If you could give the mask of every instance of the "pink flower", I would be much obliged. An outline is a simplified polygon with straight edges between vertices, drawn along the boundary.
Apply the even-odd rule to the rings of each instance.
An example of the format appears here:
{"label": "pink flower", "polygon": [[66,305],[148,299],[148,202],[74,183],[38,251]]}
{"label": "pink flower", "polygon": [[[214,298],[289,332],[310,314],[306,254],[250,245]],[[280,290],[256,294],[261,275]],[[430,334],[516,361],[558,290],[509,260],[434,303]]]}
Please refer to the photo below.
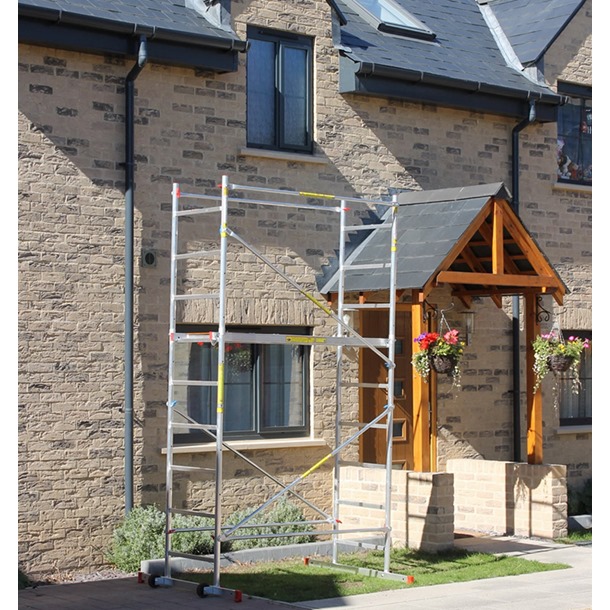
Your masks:
{"label": "pink flower", "polygon": [[455,329],[449,331],[445,334],[443,338],[448,344],[455,345],[458,343],[458,336],[459,332]]}

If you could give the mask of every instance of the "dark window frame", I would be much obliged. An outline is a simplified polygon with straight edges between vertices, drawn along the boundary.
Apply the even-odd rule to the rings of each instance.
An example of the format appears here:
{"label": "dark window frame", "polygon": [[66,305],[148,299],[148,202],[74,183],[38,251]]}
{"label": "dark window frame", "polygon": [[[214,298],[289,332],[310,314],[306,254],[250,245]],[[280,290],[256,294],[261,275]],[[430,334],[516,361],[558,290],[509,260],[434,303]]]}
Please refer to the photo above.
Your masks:
{"label": "dark window frame", "polygon": [[436,39],[436,34],[415,17],[400,4],[391,0],[384,0],[388,6],[397,13],[401,14],[407,23],[398,23],[394,21],[386,21],[382,19],[366,6],[366,2],[362,2],[359,0],[347,0],[348,4],[364,19],[379,31],[396,35],[427,41],[432,41]]}
{"label": "dark window frame", "polygon": [[[557,126],[557,179],[559,183],[575,184],[592,186],[592,88],[571,83],[560,82],[557,87],[558,93],[569,96],[570,100],[564,105],[559,107]],[[575,108],[579,108],[579,115],[576,136],[574,132],[573,121],[571,126],[564,126],[564,121],[568,121],[568,111],[574,112]]]}
{"label": "dark window frame", "polygon": [[[252,69],[246,69],[247,89],[247,110],[246,114],[247,134],[247,146],[253,148],[280,151],[311,154],[313,150],[313,108],[314,102],[313,79],[313,63],[314,39],[308,36],[296,34],[253,26],[249,26],[247,36],[251,46],[254,40],[274,44],[274,87],[273,106],[270,110],[273,116],[273,129],[272,142],[255,141],[251,128],[255,119],[251,115],[250,100],[252,95],[248,78],[252,78]],[[286,100],[283,89],[286,70],[283,60],[287,49],[304,51],[306,56],[304,80],[305,96],[305,106],[302,118],[304,125],[302,144],[291,143],[287,141],[286,134],[287,117]],[[252,60],[247,58],[247,64]]]}
{"label": "dark window frame", "polygon": [[[263,422],[265,381],[264,380],[264,351],[275,346],[271,344],[262,344],[244,343],[243,346],[250,345],[253,361],[253,366],[251,382],[251,405],[253,418],[251,430],[230,431],[226,429],[227,415],[225,410],[225,429],[222,436],[232,440],[249,440],[283,438],[301,438],[309,436],[311,427],[310,406],[310,375],[311,347],[307,345],[299,346],[289,346],[302,349],[303,357],[301,376],[302,391],[301,404],[303,421],[302,425],[266,427]],[[240,326],[238,327],[227,327],[228,332],[298,335],[311,336],[311,329],[306,327],[277,327]],[[175,435],[175,443],[180,444],[189,444],[212,441],[213,437],[200,430]],[[207,333],[211,331],[217,331],[217,327],[206,325],[184,325],[177,325],[177,333]],[[215,413],[216,405],[212,391],[207,400],[212,400],[211,413]],[[225,378],[229,377],[227,359],[225,355]],[[187,410],[190,398],[187,390]],[[206,343],[203,347],[210,348],[210,344]],[[189,370],[191,363],[191,357],[189,353]],[[225,397],[228,392],[225,387]]]}
{"label": "dark window frame", "polygon": [[[579,379],[581,383],[581,388],[578,395],[573,395],[571,388],[571,371],[561,374],[557,382],[560,393],[559,414],[560,412],[560,427],[568,427],[575,426],[592,425],[592,331],[576,330],[562,330],[563,337],[576,336],[586,339],[589,339],[590,347],[583,352],[579,374]],[[583,410],[590,413],[591,415],[581,415],[565,417],[565,411],[570,408],[565,401],[569,398],[571,403],[575,400],[582,404],[578,405],[579,410]]]}

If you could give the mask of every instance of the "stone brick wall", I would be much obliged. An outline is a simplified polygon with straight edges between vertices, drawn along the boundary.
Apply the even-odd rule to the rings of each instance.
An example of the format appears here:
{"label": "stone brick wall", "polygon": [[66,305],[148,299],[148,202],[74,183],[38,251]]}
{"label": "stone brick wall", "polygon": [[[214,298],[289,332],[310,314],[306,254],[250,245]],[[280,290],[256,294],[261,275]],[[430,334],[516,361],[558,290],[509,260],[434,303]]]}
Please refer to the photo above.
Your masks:
{"label": "stone brick wall", "polygon": [[551,539],[559,538],[567,534],[567,500],[566,467],[562,465],[533,465],[499,461],[464,459],[448,460],[447,471],[454,474],[455,506],[455,531],[476,532],[497,535],[512,535],[524,537],[537,537]]}
{"label": "stone brick wall", "polygon": [[[33,576],[53,570],[94,569],[102,564],[112,529],[124,513],[123,429],[124,195],[124,81],[133,64],[119,59],[19,45],[19,387],[19,560]],[[274,2],[233,2],[234,29],[244,37],[246,22],[315,36],[316,75],[315,156],[267,155],[245,148],[245,55],[237,73],[221,74],[148,64],[136,80],[135,139],[136,162],[135,221],[135,502],[164,504],[169,296],[171,183],[179,182],[184,190],[215,195],[222,173],[238,184],[380,198],[393,189],[427,189],[503,181],[509,184],[513,120],[398,101],[337,94],[338,60],[331,39],[330,9],[326,1]],[[511,460],[510,303],[503,311],[486,301],[476,302],[477,330],[466,356],[462,390],[458,392],[441,383],[439,469],[453,456]],[[554,125],[534,125],[522,132],[522,217],[572,288],[565,315],[571,316],[590,300],[590,194],[554,190]],[[314,276],[336,248],[337,220],[332,214],[263,209],[248,205],[234,210],[229,220],[235,230],[309,290],[315,291]],[[229,320],[236,323],[307,325],[324,335],[334,332],[334,324],[253,257],[231,246],[230,267],[236,274],[230,289]],[[325,455],[334,443],[334,353],[315,349],[312,436],[319,444],[248,451],[264,468],[287,483]],[[261,501],[266,492],[262,479],[246,465],[226,457],[226,510]],[[561,454],[570,455],[570,477],[590,472],[590,433],[577,438],[582,449],[571,453],[574,438],[558,437],[550,409],[545,430],[555,463]],[[309,476],[300,489],[330,507],[331,485],[329,465]],[[194,249],[217,238],[217,225],[202,228],[194,224],[184,229],[185,247]],[[186,503],[209,497],[209,481],[195,485],[182,478],[176,484],[177,500]],[[190,287],[216,278],[215,267],[187,268],[181,280]],[[182,308],[182,322],[213,323],[214,311],[198,307]],[[181,453],[184,464],[209,466],[214,457],[210,452]],[[446,290],[437,290],[430,300],[448,307],[452,299]],[[141,251],[156,251],[156,267],[141,266]],[[346,408],[355,416],[358,402],[348,396]],[[460,325],[457,306],[449,315]],[[367,210],[354,210],[354,216],[367,216]]]}
{"label": "stone brick wall", "polygon": [[[429,552],[438,552],[452,548],[454,537],[454,510],[453,475],[449,473],[421,473],[393,470],[391,477],[392,500],[391,509],[392,544]],[[373,508],[376,504],[385,507],[386,473],[383,468],[365,468],[350,466],[340,468],[341,490],[341,499],[347,502],[340,509],[340,517],[343,528],[382,528],[385,524],[385,508]],[[346,539],[369,538],[375,534],[358,533],[346,535]]]}

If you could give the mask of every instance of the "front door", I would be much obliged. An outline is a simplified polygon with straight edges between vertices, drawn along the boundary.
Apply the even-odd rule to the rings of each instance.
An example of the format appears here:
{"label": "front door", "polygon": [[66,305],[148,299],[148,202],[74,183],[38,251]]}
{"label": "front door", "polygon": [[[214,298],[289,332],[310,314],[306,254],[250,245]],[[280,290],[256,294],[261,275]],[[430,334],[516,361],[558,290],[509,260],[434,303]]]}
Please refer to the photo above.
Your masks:
{"label": "front door", "polygon": [[[394,386],[395,405],[393,423],[392,460],[394,467],[402,469],[411,469],[413,465],[412,444],[412,385],[411,362],[412,350],[410,338],[411,318],[410,312],[399,310],[396,314],[396,325],[395,382]],[[367,431],[360,437],[360,458],[362,462],[386,464],[386,429],[372,429]],[[383,360],[369,348],[361,348],[360,381],[364,383],[387,383],[387,369]],[[360,409],[361,421],[368,422],[383,411],[388,401],[387,390],[378,388],[360,388]],[[387,337],[389,313],[377,310],[373,311],[362,312],[361,334],[365,337]],[[382,349],[383,354],[387,354],[387,350]]]}

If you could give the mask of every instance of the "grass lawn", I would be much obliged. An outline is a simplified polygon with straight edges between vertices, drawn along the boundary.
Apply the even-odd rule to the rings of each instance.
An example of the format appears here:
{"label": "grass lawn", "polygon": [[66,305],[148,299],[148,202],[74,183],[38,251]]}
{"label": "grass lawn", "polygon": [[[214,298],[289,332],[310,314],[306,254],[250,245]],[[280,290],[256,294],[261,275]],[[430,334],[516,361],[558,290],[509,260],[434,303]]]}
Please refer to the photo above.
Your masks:
{"label": "grass lawn", "polygon": [[[246,564],[221,570],[220,585],[225,588],[239,590],[244,594],[280,601],[294,602],[345,596],[418,586],[427,586],[455,582],[459,582],[567,568],[565,564],[549,564],[513,557],[470,552],[459,549],[444,553],[430,554],[408,549],[394,549],[391,554],[390,572],[414,577],[413,584],[381,577],[367,576],[331,567],[320,567],[317,560],[316,566],[306,565],[303,559],[297,559],[266,563]],[[341,565],[383,570],[383,553],[378,550],[365,553],[345,554],[338,557]],[[211,572],[191,572],[179,578],[209,585],[213,582]]]}

